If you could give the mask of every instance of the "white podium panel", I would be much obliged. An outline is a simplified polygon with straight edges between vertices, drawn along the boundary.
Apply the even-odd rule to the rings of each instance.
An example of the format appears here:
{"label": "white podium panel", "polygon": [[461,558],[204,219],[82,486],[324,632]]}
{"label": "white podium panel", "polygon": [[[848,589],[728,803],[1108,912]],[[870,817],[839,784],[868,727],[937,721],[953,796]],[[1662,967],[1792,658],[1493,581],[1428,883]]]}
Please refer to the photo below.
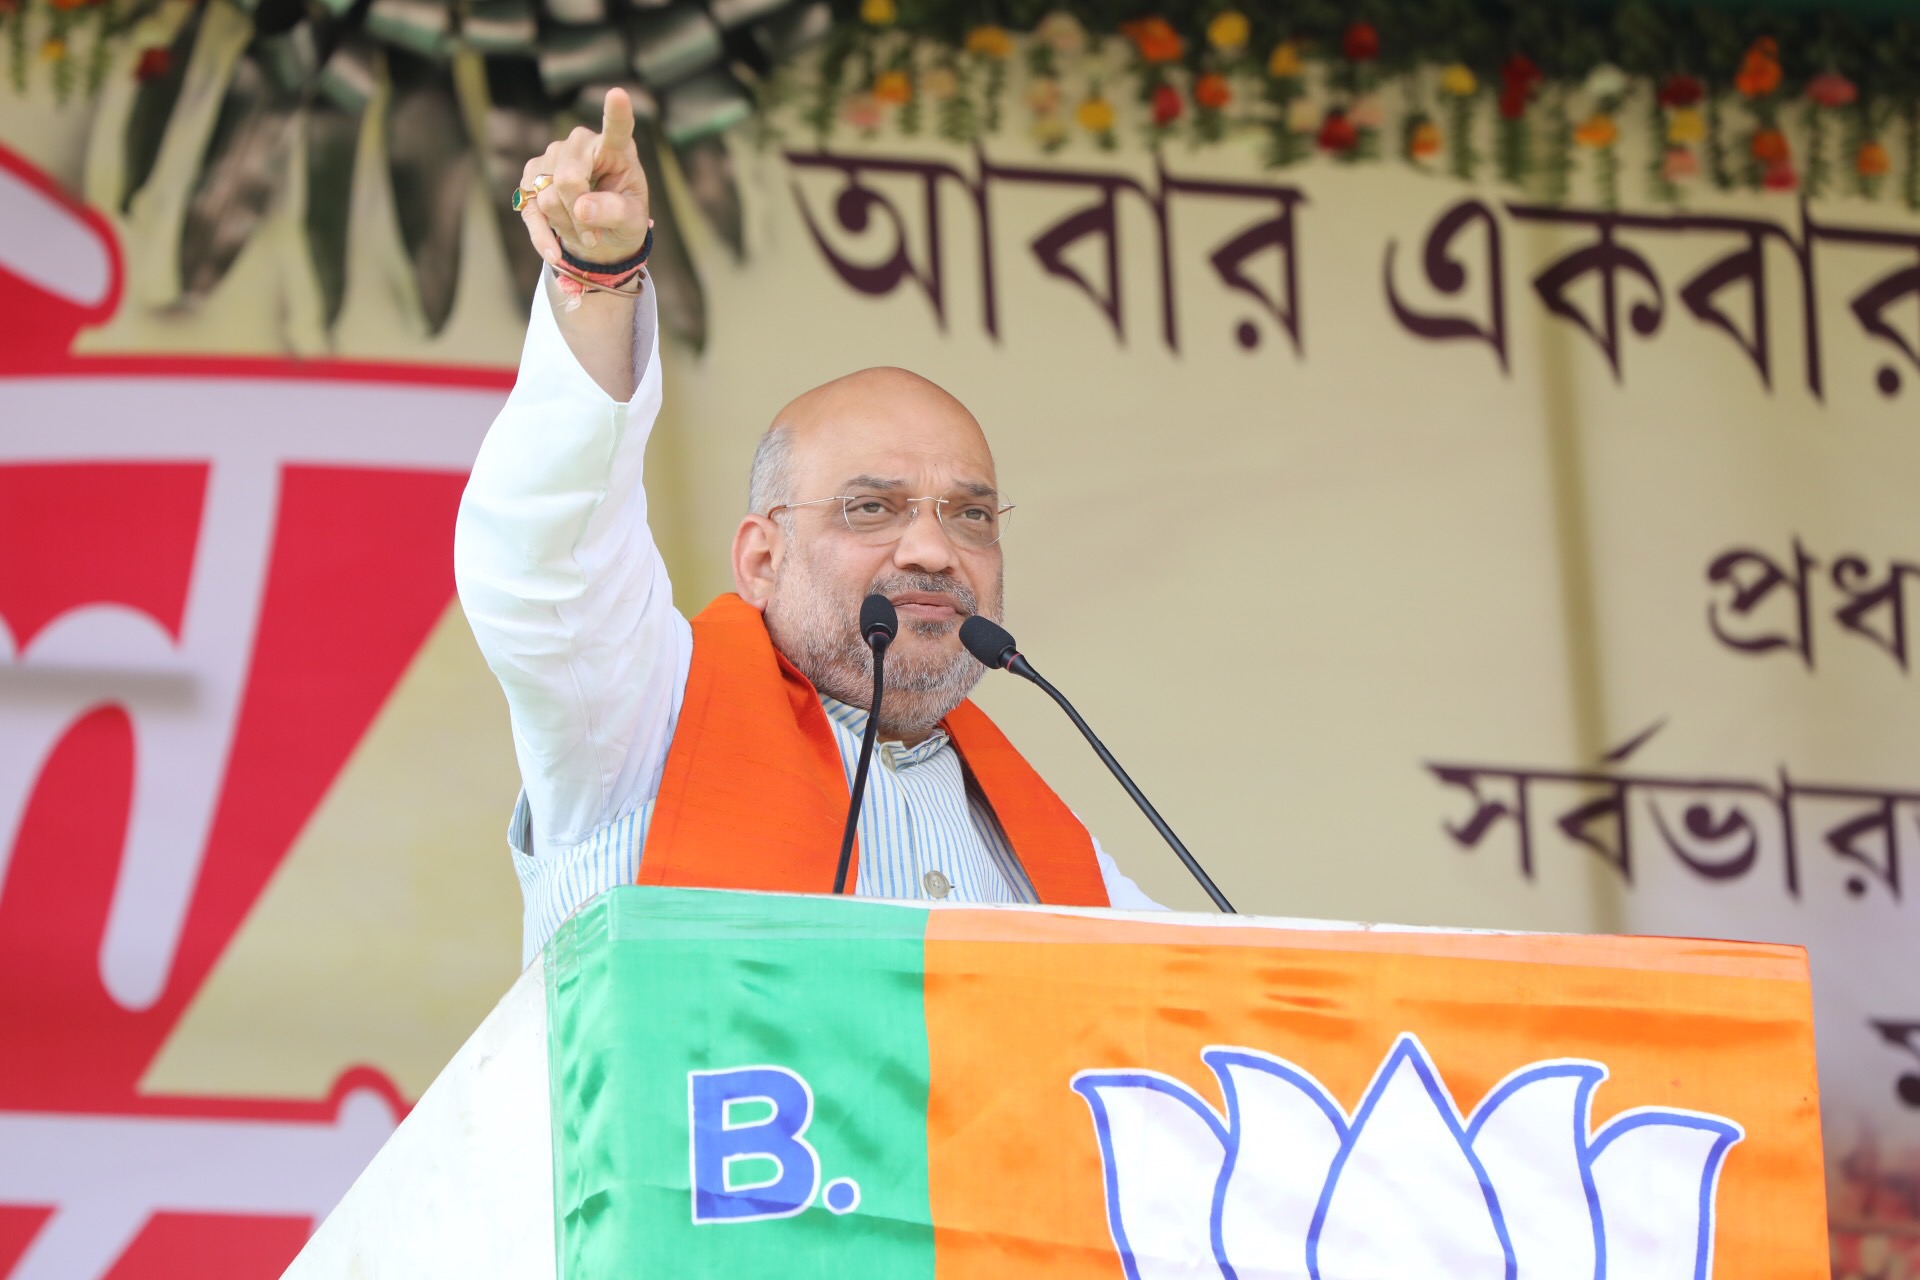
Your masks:
{"label": "white podium panel", "polygon": [[538,963],[526,970],[443,1071],[284,1274],[284,1280],[480,1280],[491,1277],[542,1280],[555,1276],[552,1163],[544,982]]}

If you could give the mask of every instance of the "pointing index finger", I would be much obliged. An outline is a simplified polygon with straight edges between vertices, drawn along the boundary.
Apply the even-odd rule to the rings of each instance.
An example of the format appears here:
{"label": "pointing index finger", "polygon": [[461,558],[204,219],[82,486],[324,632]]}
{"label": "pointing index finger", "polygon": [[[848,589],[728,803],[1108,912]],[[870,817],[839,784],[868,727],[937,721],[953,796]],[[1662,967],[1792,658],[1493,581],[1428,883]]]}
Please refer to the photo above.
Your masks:
{"label": "pointing index finger", "polygon": [[602,149],[619,149],[625,147],[633,138],[635,120],[632,102],[626,90],[617,87],[609,90],[605,99],[601,144]]}

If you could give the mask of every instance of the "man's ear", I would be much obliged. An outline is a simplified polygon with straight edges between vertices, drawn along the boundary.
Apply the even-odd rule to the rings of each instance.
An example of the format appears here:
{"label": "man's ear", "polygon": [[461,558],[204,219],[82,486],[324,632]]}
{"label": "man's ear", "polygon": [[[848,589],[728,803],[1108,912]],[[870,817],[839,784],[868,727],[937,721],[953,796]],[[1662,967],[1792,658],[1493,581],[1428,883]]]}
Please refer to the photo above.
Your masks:
{"label": "man's ear", "polygon": [[748,603],[763,611],[772,595],[785,545],[783,532],[772,517],[750,514],[743,518],[736,531],[732,547],[732,566],[736,592]]}

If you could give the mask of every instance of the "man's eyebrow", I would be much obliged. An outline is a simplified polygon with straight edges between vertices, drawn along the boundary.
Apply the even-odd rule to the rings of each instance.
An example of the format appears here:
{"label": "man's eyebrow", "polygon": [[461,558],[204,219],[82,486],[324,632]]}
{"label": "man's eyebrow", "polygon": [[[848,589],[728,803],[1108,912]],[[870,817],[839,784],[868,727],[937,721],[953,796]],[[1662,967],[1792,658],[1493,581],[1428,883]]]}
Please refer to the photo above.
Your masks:
{"label": "man's eyebrow", "polygon": [[855,490],[867,490],[887,492],[905,488],[907,483],[903,480],[882,478],[864,474],[855,476],[844,482],[843,489],[850,491]]}
{"label": "man's eyebrow", "polygon": [[955,485],[956,489],[971,496],[982,498],[998,498],[998,491],[994,486],[981,482],[960,482]]}

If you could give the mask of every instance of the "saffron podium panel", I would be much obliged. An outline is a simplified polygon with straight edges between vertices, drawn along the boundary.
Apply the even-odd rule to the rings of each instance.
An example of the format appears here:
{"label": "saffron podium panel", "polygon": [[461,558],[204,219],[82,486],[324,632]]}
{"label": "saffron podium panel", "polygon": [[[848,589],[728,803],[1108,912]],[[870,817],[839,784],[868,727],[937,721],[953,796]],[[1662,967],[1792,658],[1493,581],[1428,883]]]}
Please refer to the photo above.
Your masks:
{"label": "saffron podium panel", "polygon": [[[553,1208],[522,1204],[531,1231],[549,1231],[560,1277],[1055,1277],[1248,1280],[1810,1278],[1828,1273],[1823,1171],[1806,957],[1798,947],[1651,938],[1461,933],[1236,918],[931,905],[631,887],[606,894],[569,921],[538,966],[545,1011],[523,1033],[545,1035]],[[341,1247],[345,1221],[324,1227],[308,1252]],[[335,1218],[366,1212],[358,1186]],[[432,1091],[394,1143],[435,1103]]]}

